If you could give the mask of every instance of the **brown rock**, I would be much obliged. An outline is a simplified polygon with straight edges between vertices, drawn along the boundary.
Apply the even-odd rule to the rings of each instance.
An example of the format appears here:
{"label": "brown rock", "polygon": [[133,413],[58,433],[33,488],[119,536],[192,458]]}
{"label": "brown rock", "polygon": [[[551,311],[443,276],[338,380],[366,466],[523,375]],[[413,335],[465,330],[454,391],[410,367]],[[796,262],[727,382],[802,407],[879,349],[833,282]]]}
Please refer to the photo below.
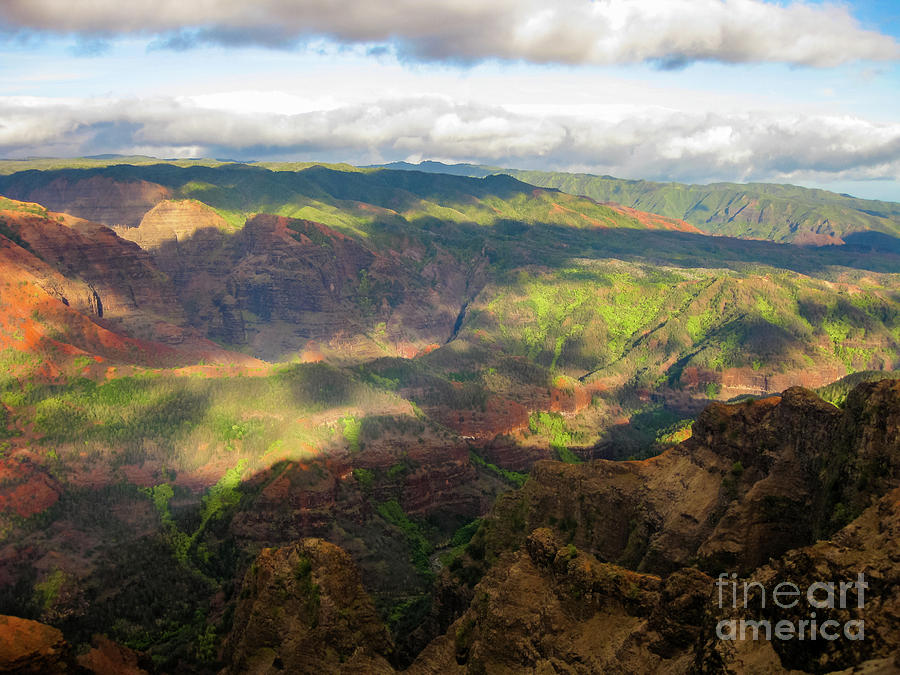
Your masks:
{"label": "brown rock", "polygon": [[232,630],[224,646],[224,659],[227,664],[226,673],[288,673],[353,672],[393,673],[385,657],[390,654],[392,647],[389,637],[360,581],[359,575],[348,554],[338,547],[319,539],[304,539],[290,546],[278,549],[264,549],[246,575]]}
{"label": "brown rock", "polygon": [[96,675],[147,675],[148,671],[140,667],[138,655],[133,651],[116,643],[102,635],[95,635],[93,639],[93,646],[88,652],[77,657],[77,662],[79,666]]}
{"label": "brown rock", "polygon": [[62,634],[58,629],[35,621],[9,616],[0,616],[0,672],[5,673],[38,674],[64,672],[66,668],[67,646]]}

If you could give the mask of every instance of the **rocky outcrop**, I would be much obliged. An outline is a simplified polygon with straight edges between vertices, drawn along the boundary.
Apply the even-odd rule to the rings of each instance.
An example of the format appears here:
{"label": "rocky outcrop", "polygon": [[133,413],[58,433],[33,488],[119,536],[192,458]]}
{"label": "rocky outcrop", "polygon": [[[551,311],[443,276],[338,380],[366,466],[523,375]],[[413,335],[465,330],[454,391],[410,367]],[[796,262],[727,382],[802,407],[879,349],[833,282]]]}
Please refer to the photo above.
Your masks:
{"label": "rocky outcrop", "polygon": [[[582,466],[539,461],[524,489],[498,503],[490,523],[505,548],[539,526],[553,525],[569,532],[573,542],[605,560],[641,570],[664,574],[697,560],[707,569],[750,570],[793,547],[803,546],[834,530],[900,481],[900,382],[888,380],[859,386],[843,411],[801,388],[788,389],[782,396],[731,405],[711,403],[693,425],[693,438],[655,458],[639,462],[596,461]],[[616,519],[602,516],[616,512]]]}
{"label": "rocky outcrop", "polygon": [[[900,593],[898,537],[900,493],[897,489],[868,509],[859,519],[827,541],[793,551],[733,582],[741,589],[744,583],[760,584],[770,601],[765,605],[756,594],[744,609],[742,598],[731,606],[731,586],[726,587],[724,603],[717,594],[717,579],[689,566],[663,577],[641,574],[607,563],[560,541],[559,535],[547,528],[534,529],[518,552],[505,554],[474,589],[472,602],[450,629],[427,646],[407,672],[415,674],[502,672],[543,673],[651,672],[664,673],[802,673],[851,672],[894,673],[900,671]],[[829,639],[805,640],[754,639],[752,631],[735,640],[723,639],[729,621],[785,621],[796,627],[812,618],[806,598],[796,608],[780,609],[770,599],[779,582],[790,582],[805,590],[817,582],[853,585],[862,570],[867,584],[861,609],[854,589],[845,607],[812,608],[819,625],[830,620],[840,627],[853,620],[862,621],[865,640]]]}
{"label": "rocky outcrop", "polygon": [[96,634],[93,638],[93,646],[79,655],[67,642],[59,629],[43,623],[11,616],[0,616],[0,672],[21,675],[49,675],[53,673],[87,673],[95,675],[147,675],[148,671],[142,665],[142,657],[135,652],[114,642],[105,636]]}
{"label": "rocky outcrop", "polygon": [[[888,380],[857,386],[841,411],[799,387],[781,396],[737,405],[710,404],[694,425],[694,437],[659,457],[643,462],[599,462],[578,466],[541,461],[524,488],[501,498],[461,559],[447,573],[464,586],[483,574],[469,595],[471,603],[444,635],[435,639],[410,667],[410,673],[559,672],[765,673],[896,672],[900,669],[900,487],[900,382]],[[752,632],[735,640],[723,639],[730,621],[787,622],[798,632],[813,619],[829,628],[863,620],[865,640],[755,639]],[[812,607],[804,593],[817,582],[850,588],[849,602]],[[803,602],[781,609],[771,598],[782,581],[801,588]],[[737,590],[749,584],[748,602],[732,599],[731,582]],[[715,594],[719,583],[725,583],[727,603]],[[841,530],[840,520],[862,513]],[[862,573],[866,588],[853,590]]]}
{"label": "rocky outcrop", "polygon": [[[469,595],[470,601],[446,632],[432,641],[405,672],[419,674],[506,672],[538,673],[657,672],[661,673],[826,672],[896,673],[898,666],[900,607],[900,489],[895,489],[867,509],[858,519],[826,541],[790,551],[734,581],[760,584],[771,599],[775,585],[786,580],[805,588],[818,581],[854,581],[862,569],[868,584],[862,609],[857,608],[855,594],[847,608],[819,611],[819,622],[832,619],[842,625],[853,619],[864,619],[866,641],[824,640],[802,642],[756,639],[723,640],[717,631],[721,621],[740,619],[798,622],[807,618],[809,607],[777,611],[771,603],[760,608],[759,599],[751,596],[750,609],[733,608],[716,599],[717,578],[688,565],[663,576],[638,572],[602,560],[570,543],[553,528],[534,528],[517,550],[506,549]],[[343,666],[323,660],[308,644],[316,602],[308,599],[324,597],[346,570],[346,554],[318,540],[307,540],[283,549],[264,551],[246,578],[233,632],[224,651],[232,672],[274,672],[277,667],[291,670],[278,649],[305,654],[304,665],[294,665],[295,672],[313,672],[313,668],[346,673],[351,666],[370,672],[393,672],[382,657],[386,652],[368,648],[371,633],[361,629],[351,661]],[[355,578],[341,583],[345,593],[334,606],[364,607],[363,616],[371,617],[367,597]],[[262,646],[252,663],[234,644]],[[317,565],[326,564],[332,579],[319,576]],[[359,615],[352,608],[341,613],[347,618]],[[342,636],[332,642],[341,654]],[[379,631],[374,632],[376,644],[383,645]],[[308,591],[321,583],[320,595]]]}
{"label": "rocky outcrop", "polygon": [[142,216],[138,228],[118,225],[113,228],[121,238],[134,242],[144,249],[150,251],[167,242],[182,241],[202,229],[226,230],[228,226],[224,219],[209,206],[194,200],[163,200]]}
{"label": "rocky outcrop", "polygon": [[61,632],[55,628],[35,621],[9,616],[0,616],[0,672],[41,675],[53,673],[67,672],[68,647]]}
{"label": "rocky outcrop", "polygon": [[386,659],[392,648],[391,641],[360,581],[359,575],[348,554],[338,547],[319,539],[305,539],[284,548],[263,550],[246,575],[232,630],[224,646],[223,657],[228,665],[224,673],[323,673],[394,673]]}
{"label": "rocky outcrop", "polygon": [[[735,672],[744,672],[768,662],[771,671],[783,669],[793,672],[900,672],[900,509],[900,490],[893,490],[866,510],[859,518],[827,540],[791,551],[748,574],[746,580],[760,584],[763,590],[752,593],[746,610],[741,599],[734,608],[727,590],[724,609],[712,602],[704,633],[698,641],[696,663],[701,664],[720,664]],[[840,638],[808,640],[720,640],[713,627],[720,621],[769,621],[773,626],[783,620],[794,626],[813,619],[821,626],[829,621],[836,622],[825,629],[833,635],[835,627]],[[772,601],[774,591],[782,581],[794,584],[804,593],[814,584],[834,584],[834,606],[812,606],[804,596],[794,607],[781,608]],[[864,640],[846,640],[845,628],[851,621],[862,621],[862,626],[851,624],[851,635],[862,629]],[[828,591],[819,589],[814,597],[825,601]],[[861,578],[866,586],[860,590],[857,585]],[[765,604],[761,597],[763,593],[769,602]],[[840,591],[843,582],[848,592]],[[741,588],[745,579],[737,581]]]}
{"label": "rocky outcrop", "polygon": [[611,672],[687,672],[693,659],[693,646],[700,634],[713,579],[695,570],[683,570],[664,580],[602,562],[571,545],[564,545],[550,529],[540,528],[531,533],[522,549],[499,563],[475,588],[473,603],[445,634],[427,647],[407,672],[418,674],[496,672],[542,673],[547,672],[588,673]]}

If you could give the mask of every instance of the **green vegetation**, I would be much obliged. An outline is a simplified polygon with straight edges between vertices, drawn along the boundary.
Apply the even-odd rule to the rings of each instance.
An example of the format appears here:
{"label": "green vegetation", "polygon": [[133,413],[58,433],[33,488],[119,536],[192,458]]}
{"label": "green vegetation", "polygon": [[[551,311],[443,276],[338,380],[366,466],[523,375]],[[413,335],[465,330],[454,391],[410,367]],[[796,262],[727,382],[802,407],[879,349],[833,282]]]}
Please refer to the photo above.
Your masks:
{"label": "green vegetation", "polygon": [[43,217],[48,217],[48,213],[47,209],[40,205],[36,204],[16,201],[0,196],[0,211],[10,211],[34,214]]}
{"label": "green vegetation", "polygon": [[304,603],[304,607],[307,620],[310,621],[313,627],[317,624],[317,620],[320,604],[320,589],[318,584],[314,583],[312,576],[312,565],[310,559],[304,556],[300,556],[297,561],[294,568],[294,577],[297,585],[298,593]]}
{"label": "green vegetation", "polygon": [[396,162],[391,168],[424,171],[451,171],[460,175],[479,176],[502,173],[536,186],[556,188],[573,195],[584,195],[602,202],[611,201],[645,211],[684,220],[709,233],[772,239],[778,241],[787,241],[812,232],[821,233],[823,223],[827,223],[836,237],[867,230],[886,233],[895,236],[900,235],[900,206],[896,203],[859,199],[822,190],[786,185],[755,183],[743,184],[723,183],[696,185],[619,179],[607,176],[508,169],[468,165],[406,165]]}
{"label": "green vegetation", "polygon": [[417,594],[409,597],[404,597],[391,606],[387,614],[386,620],[389,628],[394,635],[408,635],[415,629],[426,615],[431,606],[431,596],[426,594]]}
{"label": "green vegetation", "polygon": [[169,504],[174,495],[174,490],[169,484],[165,483],[155,486],[141,489],[151,500],[159,516],[163,529],[163,535],[171,549],[176,560],[187,568],[191,568],[192,564],[189,558],[192,541],[191,537],[179,529],[170,511]]}
{"label": "green vegetation", "polygon": [[[72,444],[99,454],[113,448],[120,451],[118,461],[131,462],[154,456],[178,470],[189,469],[227,453],[261,462],[269,451],[299,452],[304,444],[315,445],[334,435],[328,426],[309,427],[301,417],[326,409],[353,406],[390,405],[397,397],[351,378],[347,373],[323,364],[281,366],[269,377],[197,378],[150,373],[114,379],[101,383],[79,377],[62,384],[31,386],[27,392],[6,392],[7,399],[17,404],[13,408],[33,416],[34,428],[44,442],[64,449]],[[342,431],[353,450],[359,450],[359,437],[364,421],[348,415],[342,419]]]}
{"label": "green vegetation", "polygon": [[344,436],[348,443],[351,452],[359,452],[360,448],[359,438],[362,425],[361,422],[352,416],[348,416],[341,419],[342,428]]}
{"label": "green vegetation", "polygon": [[10,424],[11,422],[9,413],[2,403],[0,403],[0,439],[8,438],[17,434],[13,429],[10,429]]}
{"label": "green vegetation", "polygon": [[396,500],[391,500],[377,505],[377,511],[379,515],[392,525],[398,528],[405,536],[409,547],[412,561],[416,569],[423,577],[430,578],[433,574],[430,567],[429,556],[432,550],[432,546],[421,530],[420,526],[411,520]]}
{"label": "green vegetation", "polygon": [[41,582],[35,585],[34,589],[35,591],[37,604],[45,610],[48,610],[56,600],[61,590],[67,579],[67,575],[61,569],[56,569]]}
{"label": "green vegetation", "polygon": [[248,466],[248,459],[242,459],[233,467],[228,469],[219,481],[211,487],[207,494],[202,498],[201,521],[199,528],[191,537],[195,542],[210,521],[221,518],[227,510],[232,509],[238,505],[241,495],[239,488],[243,476]]}
{"label": "green vegetation", "polygon": [[534,434],[539,434],[549,437],[550,448],[556,453],[558,460],[569,463],[578,463],[582,461],[568,448],[573,442],[572,435],[567,431],[565,421],[561,415],[557,413],[542,412],[532,413],[529,419],[529,429]]}
{"label": "green vegetation", "polygon": [[729,472],[722,478],[722,490],[727,500],[732,501],[737,497],[740,480],[744,472],[743,464],[739,461],[735,461]]}
{"label": "green vegetation", "polygon": [[[24,187],[32,190],[49,177],[62,174],[70,178],[100,176],[123,180],[145,179],[172,189],[175,198],[197,200],[213,208],[233,228],[239,228],[252,213],[268,213],[316,221],[361,237],[382,237],[379,228],[411,224],[418,228],[443,223],[472,223],[486,227],[508,221],[557,224],[582,228],[597,224],[616,227],[634,227],[634,221],[603,205],[561,193],[532,193],[533,187],[506,177],[493,176],[482,179],[447,176],[425,176],[408,173],[354,168],[343,165],[298,164],[246,165],[199,161],[153,163],[141,158],[123,158],[120,163],[93,160],[44,163],[40,173],[26,173],[34,164],[0,162],[0,191],[16,194]],[[374,205],[377,209],[364,208],[362,204]]]}
{"label": "green vegetation", "polygon": [[371,470],[364,468],[355,468],[353,471],[353,476],[364,490],[370,490],[374,483],[374,474]]}
{"label": "green vegetation", "polygon": [[854,373],[816,390],[816,393],[822,398],[837,406],[843,406],[847,396],[852,389],[862,382],[873,382],[885,379],[900,379],[900,370],[893,371],[863,371]]}
{"label": "green vegetation", "polygon": [[691,419],[683,419],[658,430],[655,435],[655,443],[659,446],[667,446],[677,444],[689,437],[691,433],[693,422]]}
{"label": "green vegetation", "polygon": [[474,466],[487,470],[508,483],[516,487],[521,487],[528,478],[528,474],[500,468],[494,464],[488,462],[474,451],[470,451],[470,460]]}

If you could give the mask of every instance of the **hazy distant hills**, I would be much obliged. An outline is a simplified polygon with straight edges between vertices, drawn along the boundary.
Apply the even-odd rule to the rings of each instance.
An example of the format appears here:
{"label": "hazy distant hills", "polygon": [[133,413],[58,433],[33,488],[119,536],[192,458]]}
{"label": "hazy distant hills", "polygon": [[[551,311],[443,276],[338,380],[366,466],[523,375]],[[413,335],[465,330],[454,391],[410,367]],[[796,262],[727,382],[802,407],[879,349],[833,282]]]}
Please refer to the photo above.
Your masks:
{"label": "hazy distant hills", "polygon": [[900,235],[900,203],[859,199],[848,195],[788,185],[757,183],[720,183],[701,185],[630,180],[588,174],[532,171],[462,164],[448,165],[437,162],[424,162],[417,165],[398,161],[384,166],[391,169],[410,170],[477,176],[503,173],[533,185],[559,189],[570,194],[583,195],[602,202],[609,201],[688,222],[708,233],[800,243],[819,244],[854,243],[896,249],[898,243],[883,239],[858,239],[854,233],[865,231],[879,232],[895,237]]}
{"label": "hazy distant hills", "polygon": [[[599,202],[610,202],[686,222],[707,233],[803,244],[846,244],[900,252],[900,203],[861,199],[848,195],[790,185],[759,183],[718,183],[703,185],[632,180],[581,173],[532,171],[471,164],[448,164],[425,160],[419,164],[396,162],[378,166],[359,168],[344,164],[328,165],[331,170],[357,173],[357,187],[368,189],[377,185],[407,189],[389,174],[377,180],[370,177],[379,168],[476,178],[502,173],[534,186],[557,189],[568,194],[584,196]],[[114,166],[147,167],[163,163],[183,168],[252,167],[291,172],[324,165],[308,162],[251,162],[244,164],[212,159],[162,160],[144,156],[128,157],[112,155],[75,159],[0,160],[0,191],[7,190],[13,174],[18,174],[17,185],[26,170],[49,171],[67,169],[89,169],[109,175],[123,173]],[[32,180],[48,180],[46,172],[42,177],[32,176]],[[246,203],[248,211],[261,204]],[[448,198],[452,195],[433,194],[438,198]],[[241,217],[235,212],[235,223]]]}
{"label": "hazy distant hills", "polygon": [[[215,209],[233,228],[240,228],[251,215],[263,213],[313,220],[351,232],[368,235],[374,223],[382,227],[405,227],[414,222],[417,228],[432,222],[448,222],[491,225],[504,221],[566,225],[580,227],[645,227],[697,231],[690,225],[662,220],[650,225],[611,207],[553,189],[543,190],[504,175],[475,178],[441,174],[360,169],[346,165],[319,165],[306,163],[230,164],[204,160],[147,164],[143,157],[132,163],[129,157],[115,165],[99,160],[73,160],[72,166],[45,169],[43,164],[0,177],[0,195],[39,203],[53,210],[63,211],[105,224],[136,227],[147,210],[165,198],[198,200]],[[0,175],[8,167],[0,162]]]}

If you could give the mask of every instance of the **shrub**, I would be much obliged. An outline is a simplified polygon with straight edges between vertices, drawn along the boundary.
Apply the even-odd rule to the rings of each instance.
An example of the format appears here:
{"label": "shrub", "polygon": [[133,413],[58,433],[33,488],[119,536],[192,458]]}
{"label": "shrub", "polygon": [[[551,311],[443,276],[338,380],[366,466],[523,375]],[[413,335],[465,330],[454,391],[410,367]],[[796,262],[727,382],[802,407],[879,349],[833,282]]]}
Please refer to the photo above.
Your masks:
{"label": "shrub", "polygon": [[353,476],[364,490],[370,490],[374,483],[374,475],[371,470],[363,468],[357,468],[353,470]]}

